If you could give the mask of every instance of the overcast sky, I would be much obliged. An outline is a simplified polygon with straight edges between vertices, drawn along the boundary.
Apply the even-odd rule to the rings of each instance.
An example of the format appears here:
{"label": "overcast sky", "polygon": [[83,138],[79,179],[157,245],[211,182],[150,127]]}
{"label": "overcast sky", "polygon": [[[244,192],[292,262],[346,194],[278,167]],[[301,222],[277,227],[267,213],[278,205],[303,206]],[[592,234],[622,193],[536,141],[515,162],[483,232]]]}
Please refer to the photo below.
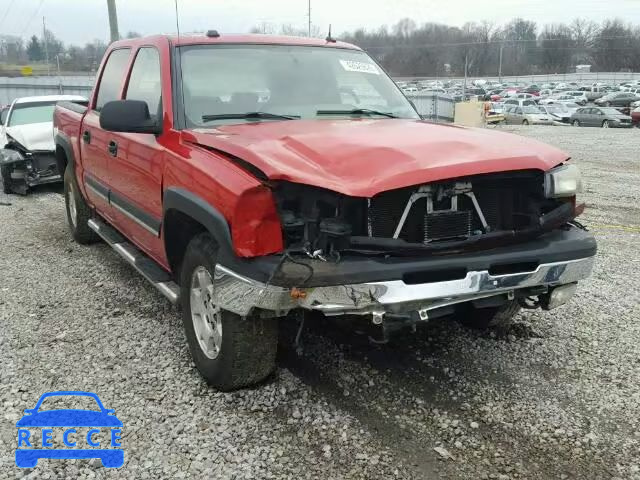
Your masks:
{"label": "overcast sky", "polygon": [[[381,25],[391,25],[401,18],[410,17],[418,23],[433,22],[461,25],[468,21],[486,20],[501,23],[517,16],[541,23],[568,21],[578,16],[598,21],[614,16],[640,25],[640,0],[380,0],[312,0],[312,21],[324,32],[332,23],[334,34],[359,28],[375,29]],[[46,17],[47,27],[66,43],[83,43],[96,39],[108,41],[109,35],[106,0],[0,0],[0,33],[28,36],[42,31],[42,16]],[[180,12],[180,26],[182,31],[201,31],[211,28],[230,33],[246,32],[253,26],[261,23],[290,24],[305,29],[307,20],[307,0],[178,0]],[[174,0],[117,0],[120,34],[133,30],[143,34],[175,32]]]}

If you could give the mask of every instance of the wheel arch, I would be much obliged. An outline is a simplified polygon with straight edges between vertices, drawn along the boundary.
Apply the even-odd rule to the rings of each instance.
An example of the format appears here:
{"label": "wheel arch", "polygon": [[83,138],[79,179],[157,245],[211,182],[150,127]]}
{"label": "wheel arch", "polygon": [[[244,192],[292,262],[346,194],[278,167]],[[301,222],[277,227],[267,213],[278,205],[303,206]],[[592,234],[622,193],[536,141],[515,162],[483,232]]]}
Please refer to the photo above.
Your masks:
{"label": "wheel arch", "polygon": [[67,166],[75,164],[75,159],[71,143],[68,137],[62,133],[58,132],[55,137],[55,158],[59,174],[64,176],[64,172]]}
{"label": "wheel arch", "polygon": [[163,201],[163,234],[165,251],[168,263],[175,278],[179,278],[179,270],[187,247],[191,239],[196,235],[203,232],[208,232],[216,243],[218,250],[218,262],[229,265],[234,259],[233,248],[229,226],[223,215],[214,207],[200,197],[184,189],[171,187],[164,192]]}

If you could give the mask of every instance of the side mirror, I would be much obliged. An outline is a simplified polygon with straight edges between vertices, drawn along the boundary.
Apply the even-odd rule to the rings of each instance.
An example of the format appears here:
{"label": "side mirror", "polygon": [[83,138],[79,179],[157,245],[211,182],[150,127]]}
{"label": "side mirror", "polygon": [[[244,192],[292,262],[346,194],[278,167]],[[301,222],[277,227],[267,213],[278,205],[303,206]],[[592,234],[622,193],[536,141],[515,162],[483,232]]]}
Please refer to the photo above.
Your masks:
{"label": "side mirror", "polygon": [[137,100],[119,100],[106,103],[101,109],[99,119],[101,128],[108,131],[118,132],[139,133],[158,134],[162,132],[162,128],[158,121],[152,119],[146,102]]}

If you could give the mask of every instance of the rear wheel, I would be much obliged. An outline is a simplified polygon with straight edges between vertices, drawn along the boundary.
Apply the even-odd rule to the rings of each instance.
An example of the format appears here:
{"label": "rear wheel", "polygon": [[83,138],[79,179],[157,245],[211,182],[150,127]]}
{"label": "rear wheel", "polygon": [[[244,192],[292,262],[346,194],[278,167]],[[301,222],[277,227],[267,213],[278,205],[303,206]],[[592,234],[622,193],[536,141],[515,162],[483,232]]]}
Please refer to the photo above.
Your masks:
{"label": "rear wheel", "polygon": [[498,307],[475,308],[471,302],[462,306],[461,310],[458,314],[458,320],[465,326],[476,329],[486,329],[490,328],[507,329],[513,323],[513,319],[521,309],[519,304],[516,300],[512,300]]}
{"label": "rear wheel", "polygon": [[602,124],[602,128],[608,128],[610,127],[609,122],[608,120],[604,120]]}
{"label": "rear wheel", "polygon": [[580,127],[580,123],[579,120],[574,120],[572,123],[574,127]]}
{"label": "rear wheel", "polygon": [[529,121],[525,119],[524,121],[523,119],[522,125],[527,126],[529,125]]}
{"label": "rear wheel", "polygon": [[64,193],[67,217],[69,228],[75,241],[80,244],[89,244],[98,240],[98,236],[94,231],[90,229],[87,222],[92,216],[92,212],[78,188],[74,172],[71,166],[67,166],[64,173]]}
{"label": "rear wheel", "polygon": [[220,390],[227,391],[251,385],[262,380],[272,373],[275,368],[278,334],[278,319],[253,316],[243,317],[224,310],[215,303],[215,266],[217,250],[215,242],[207,232],[194,237],[188,245],[181,269],[181,289],[183,322],[187,340],[195,365],[208,383]]}

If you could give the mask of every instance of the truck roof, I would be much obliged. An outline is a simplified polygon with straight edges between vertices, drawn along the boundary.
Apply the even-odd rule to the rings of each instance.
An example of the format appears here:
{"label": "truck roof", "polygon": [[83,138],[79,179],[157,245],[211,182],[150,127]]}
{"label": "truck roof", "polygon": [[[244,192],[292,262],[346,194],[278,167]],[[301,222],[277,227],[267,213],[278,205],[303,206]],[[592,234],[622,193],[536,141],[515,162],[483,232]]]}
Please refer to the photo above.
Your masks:
{"label": "truck roof", "polygon": [[361,50],[359,47],[345,42],[337,41],[328,41],[324,39],[307,37],[254,34],[221,34],[217,37],[210,37],[203,33],[198,34],[170,35],[157,35],[138,38],[121,40],[113,43],[111,47],[134,45],[140,43],[146,43],[154,40],[166,38],[174,45],[181,46],[187,45],[210,44],[214,45],[219,44],[250,44],[308,46]]}

